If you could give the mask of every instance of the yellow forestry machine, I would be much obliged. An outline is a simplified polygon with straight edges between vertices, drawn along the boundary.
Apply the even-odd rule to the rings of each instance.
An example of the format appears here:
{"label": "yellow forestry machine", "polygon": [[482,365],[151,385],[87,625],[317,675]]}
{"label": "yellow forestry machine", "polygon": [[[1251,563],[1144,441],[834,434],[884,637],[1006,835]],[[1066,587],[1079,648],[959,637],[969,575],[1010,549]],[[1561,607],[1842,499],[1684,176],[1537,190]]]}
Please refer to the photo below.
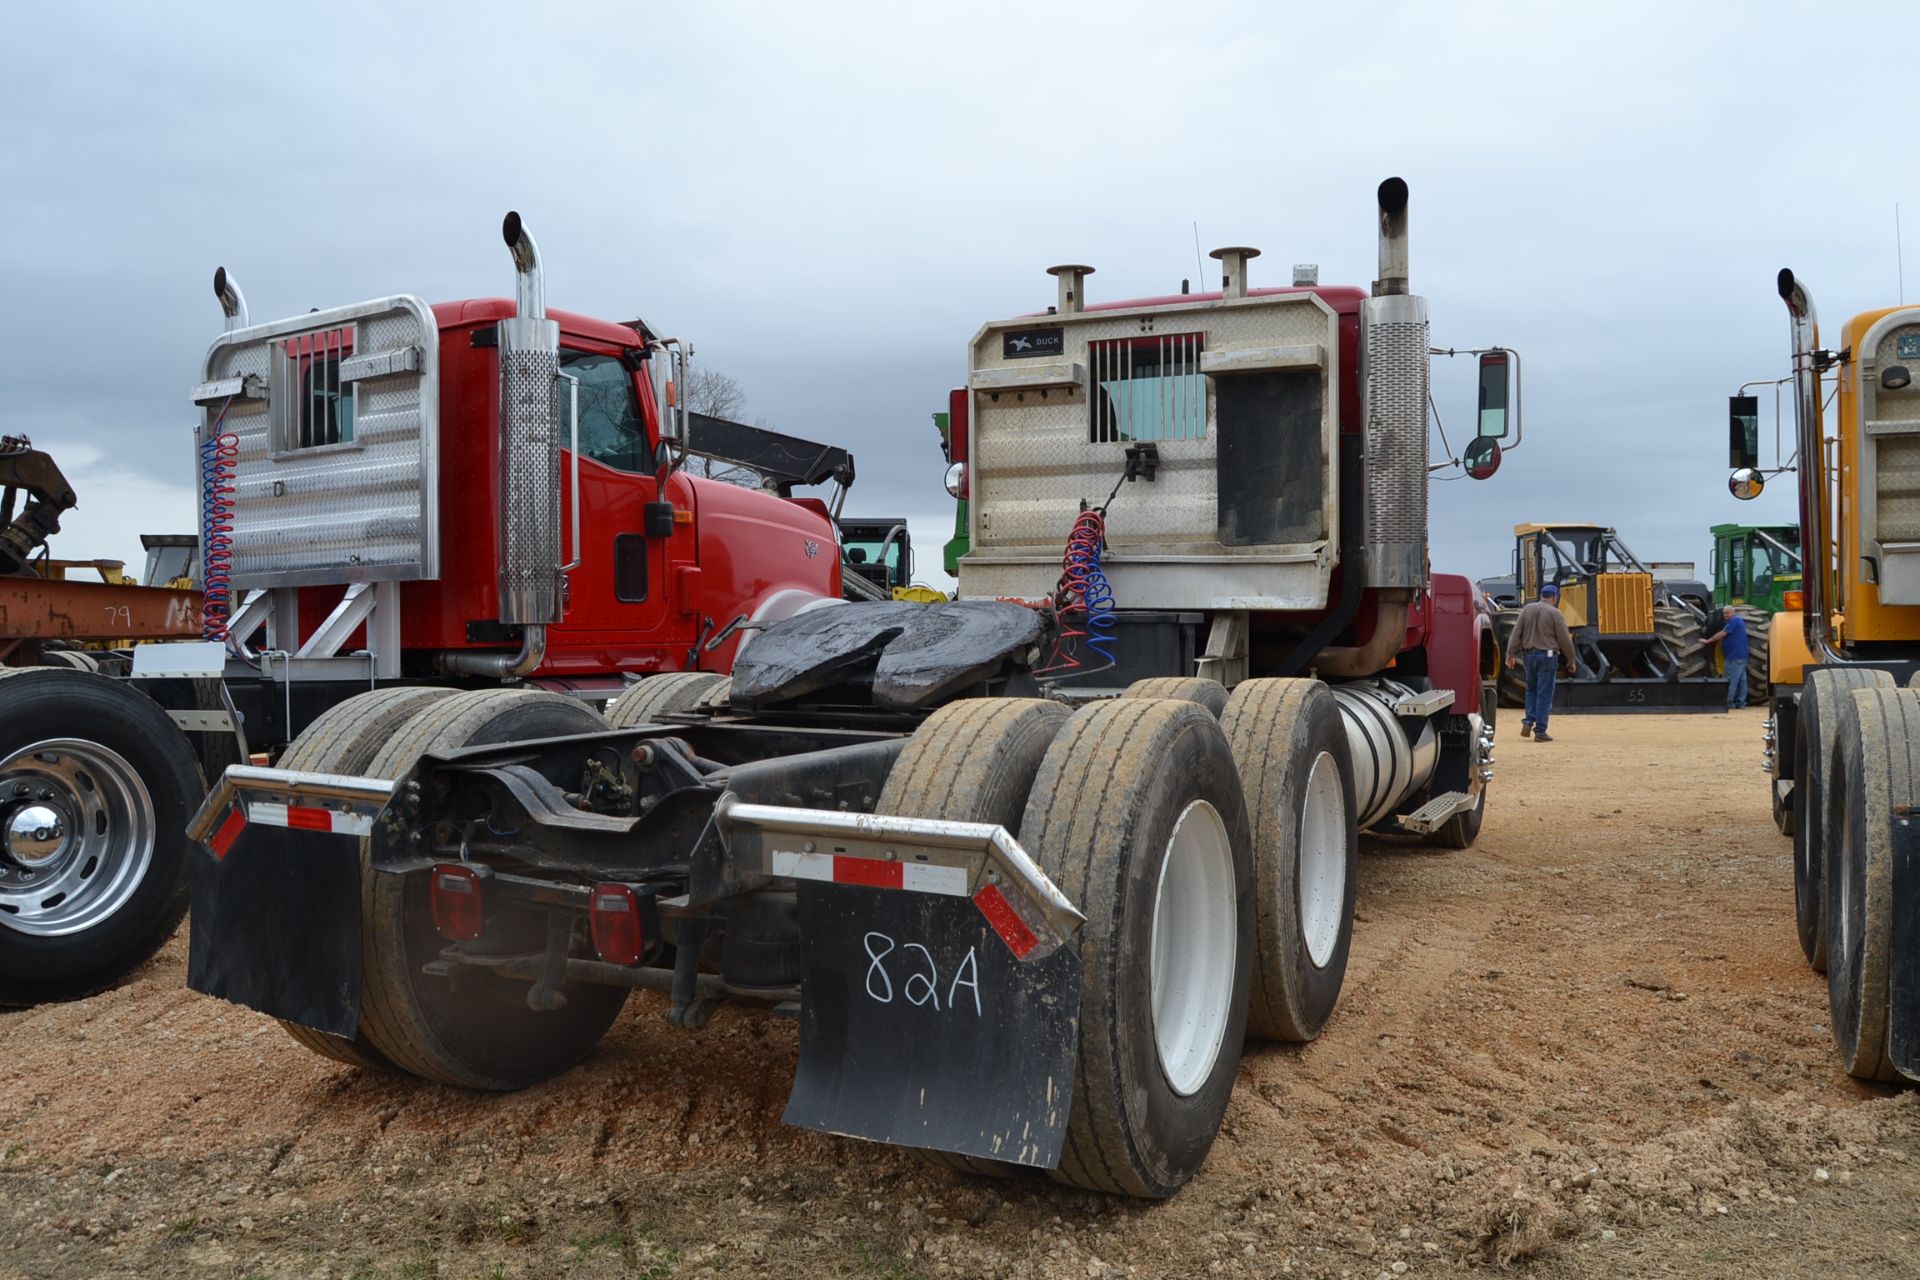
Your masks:
{"label": "yellow forestry machine", "polygon": [[[1496,607],[1495,626],[1505,653],[1522,606],[1550,582],[1560,588],[1559,605],[1573,637],[1575,673],[1556,684],[1554,711],[1573,712],[1724,710],[1728,682],[1710,673],[1703,641],[1703,611],[1636,557],[1612,527],[1583,523],[1524,523],[1515,526],[1514,570],[1510,578],[1484,579],[1478,584]],[[1502,706],[1523,706],[1526,685],[1518,672],[1502,667],[1500,685]]]}

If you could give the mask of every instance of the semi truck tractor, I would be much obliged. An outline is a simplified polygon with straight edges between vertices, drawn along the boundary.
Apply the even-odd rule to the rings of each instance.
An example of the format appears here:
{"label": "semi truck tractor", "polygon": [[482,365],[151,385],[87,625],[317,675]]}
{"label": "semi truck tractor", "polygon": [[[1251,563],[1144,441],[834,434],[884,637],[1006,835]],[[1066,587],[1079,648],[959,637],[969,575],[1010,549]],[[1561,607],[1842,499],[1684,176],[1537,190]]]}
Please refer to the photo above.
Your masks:
{"label": "semi truck tractor", "polygon": [[[1904,306],[1866,311],[1846,321],[1837,347],[1823,346],[1812,297],[1805,283],[1783,269],[1776,284],[1790,315],[1800,517],[1797,542],[1773,539],[1805,559],[1769,624],[1772,712],[1766,726],[1766,762],[1776,820],[1793,837],[1796,920],[1801,947],[1813,968],[1826,972],[1832,1033],[1842,1066],[1854,1077],[1877,1081],[1920,1080],[1920,807],[1920,689],[1909,687],[1920,668],[1920,509],[1914,504],[1914,473],[1920,465],[1920,393],[1912,374],[1920,364],[1920,308]],[[1738,498],[1758,496],[1765,476],[1743,467],[1729,483]],[[1830,397],[1836,409],[1830,427],[1822,408]],[[1777,575],[1790,562],[1784,555],[1770,566]]]}
{"label": "semi truck tractor", "polygon": [[1428,308],[1409,288],[1407,185],[1392,178],[1377,191],[1380,273],[1372,287],[1248,287],[1249,248],[1221,249],[1219,290],[1093,304],[1085,267],[1058,267],[1053,305],[980,328],[948,427],[971,528],[955,601],[854,603],[773,622],[735,657],[731,678],[697,670],[650,678],[603,720],[578,701],[541,688],[375,691],[335,705],[271,767],[229,767],[193,820],[191,986],[279,1019],[302,1044],[342,1061],[475,1089],[520,1089],[565,1070],[593,1050],[635,989],[659,990],[668,1023],[696,1034],[720,1002],[744,1002],[799,1019],[799,1060],[784,1119],[825,1132],[917,1148],[939,1163],[987,1175],[1039,1169],[1075,1186],[1141,1198],[1171,1196],[1198,1171],[1219,1129],[1246,1039],[1309,1041],[1334,1017],[1352,939],[1359,831],[1399,831],[1459,848],[1478,835],[1492,772],[1495,642],[1467,579],[1428,571]]}
{"label": "semi truck tractor", "polygon": [[547,309],[540,254],[517,213],[502,225],[517,296],[432,304],[405,293],[254,324],[236,280],[219,270],[214,290],[228,319],[193,388],[201,509],[200,642],[140,646],[126,682],[72,669],[7,671],[0,700],[0,1004],[79,995],[108,986],[152,953],[171,932],[185,904],[186,822],[224,766],[277,755],[329,712],[365,693],[392,715],[461,690],[542,689],[591,711],[645,678],[680,672],[724,672],[764,624],[841,598],[840,556],[833,521],[819,498],[783,498],[693,476],[682,467],[690,414],[668,403],[667,386],[683,382],[688,348],[637,320],[621,324]]}

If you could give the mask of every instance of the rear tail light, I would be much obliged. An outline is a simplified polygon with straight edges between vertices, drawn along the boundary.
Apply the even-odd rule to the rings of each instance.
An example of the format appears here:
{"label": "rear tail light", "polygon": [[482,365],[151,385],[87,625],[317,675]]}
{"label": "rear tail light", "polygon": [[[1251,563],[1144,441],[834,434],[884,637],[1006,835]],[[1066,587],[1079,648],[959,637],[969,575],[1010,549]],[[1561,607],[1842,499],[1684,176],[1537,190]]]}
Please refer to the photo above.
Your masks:
{"label": "rear tail light", "polygon": [[452,941],[473,941],[480,937],[483,930],[484,906],[481,875],[471,866],[459,864],[438,864],[432,869],[430,898],[434,926],[441,936]]}
{"label": "rear tail light", "polygon": [[647,933],[643,910],[652,903],[651,895],[644,899],[631,885],[616,883],[601,883],[591,890],[590,919],[592,940],[597,954],[607,963],[626,966],[637,964],[646,952]]}
{"label": "rear tail light", "polygon": [[949,489],[957,499],[967,499],[970,495],[970,447],[969,392],[965,387],[949,391],[949,420],[948,461],[958,467],[957,477],[953,477],[954,467],[949,467]]}
{"label": "rear tail light", "polygon": [[1783,603],[1786,610],[1792,612],[1801,611],[1804,607],[1804,592],[1797,590],[1788,590],[1783,593]]}

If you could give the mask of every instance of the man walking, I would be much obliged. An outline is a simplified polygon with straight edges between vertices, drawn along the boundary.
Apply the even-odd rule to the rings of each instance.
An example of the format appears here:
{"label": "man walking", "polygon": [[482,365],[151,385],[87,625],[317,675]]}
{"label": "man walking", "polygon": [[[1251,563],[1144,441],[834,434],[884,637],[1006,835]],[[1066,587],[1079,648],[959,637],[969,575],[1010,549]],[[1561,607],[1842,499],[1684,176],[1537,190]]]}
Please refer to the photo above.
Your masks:
{"label": "man walking", "polygon": [[1710,645],[1719,641],[1728,684],[1728,711],[1744,707],[1747,701],[1749,642],[1745,621],[1731,604],[1722,609],[1723,628],[1705,642]]}
{"label": "man walking", "polygon": [[1541,587],[1539,598],[1522,609],[1510,637],[1506,663],[1510,669],[1524,662],[1526,697],[1520,735],[1541,742],[1552,742],[1547,730],[1558,670],[1574,675],[1573,642],[1566,620],[1558,608],[1559,588],[1549,582]]}

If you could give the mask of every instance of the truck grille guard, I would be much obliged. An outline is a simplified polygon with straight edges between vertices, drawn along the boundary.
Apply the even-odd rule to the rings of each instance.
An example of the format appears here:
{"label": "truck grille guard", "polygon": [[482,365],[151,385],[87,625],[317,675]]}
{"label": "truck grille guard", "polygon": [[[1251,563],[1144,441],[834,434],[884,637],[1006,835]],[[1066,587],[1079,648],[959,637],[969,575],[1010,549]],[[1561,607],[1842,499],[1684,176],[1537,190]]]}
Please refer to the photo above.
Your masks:
{"label": "truck grille guard", "polygon": [[[713,821],[738,874],[968,897],[1016,958],[1023,962],[1041,961],[1066,944],[1085,919],[1011,834],[999,825],[747,803],[724,791],[714,804]],[[223,860],[249,823],[365,838],[404,786],[402,781],[232,765],[227,769],[189,823],[188,836]],[[636,819],[570,811],[564,815],[568,827],[603,829],[608,835],[631,835]]]}

